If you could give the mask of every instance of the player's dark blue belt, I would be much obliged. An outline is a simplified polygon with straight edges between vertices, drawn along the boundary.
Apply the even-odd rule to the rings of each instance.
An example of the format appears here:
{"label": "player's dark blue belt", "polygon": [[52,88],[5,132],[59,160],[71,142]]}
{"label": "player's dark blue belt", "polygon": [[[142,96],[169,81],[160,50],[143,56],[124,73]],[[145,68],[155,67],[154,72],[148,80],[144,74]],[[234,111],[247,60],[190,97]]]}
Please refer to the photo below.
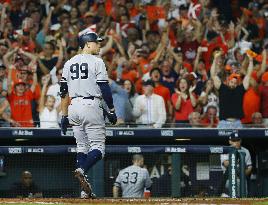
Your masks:
{"label": "player's dark blue belt", "polygon": [[72,97],[71,100],[76,99],[74,98],[79,98],[88,99],[95,100],[93,99],[97,97],[93,96],[89,96],[85,97],[81,96],[75,96],[77,97]]}

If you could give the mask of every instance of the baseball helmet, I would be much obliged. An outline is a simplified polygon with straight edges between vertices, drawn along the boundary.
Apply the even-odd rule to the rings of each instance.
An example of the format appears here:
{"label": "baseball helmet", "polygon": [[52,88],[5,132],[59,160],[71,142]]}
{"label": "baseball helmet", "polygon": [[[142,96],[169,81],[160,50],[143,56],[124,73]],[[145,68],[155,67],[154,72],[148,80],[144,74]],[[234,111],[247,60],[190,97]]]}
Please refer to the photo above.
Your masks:
{"label": "baseball helmet", "polygon": [[78,38],[79,46],[80,47],[83,49],[86,43],[89,42],[99,42],[103,41],[103,39],[99,37],[96,33],[92,32],[88,32],[88,33],[83,34]]}

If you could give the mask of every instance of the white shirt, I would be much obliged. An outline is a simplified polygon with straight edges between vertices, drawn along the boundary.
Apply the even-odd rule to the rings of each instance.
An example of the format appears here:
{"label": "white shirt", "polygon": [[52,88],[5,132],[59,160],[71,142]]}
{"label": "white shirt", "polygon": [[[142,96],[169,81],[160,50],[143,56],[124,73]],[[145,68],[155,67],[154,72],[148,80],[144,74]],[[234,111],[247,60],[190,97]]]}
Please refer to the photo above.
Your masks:
{"label": "white shirt", "polygon": [[59,125],[57,119],[58,121],[58,114],[56,109],[55,108],[51,111],[50,112],[46,106],[40,114],[39,112],[40,124],[40,128],[59,128]]}
{"label": "white shirt", "polygon": [[58,83],[51,85],[48,89],[46,95],[49,95],[54,96],[56,101],[55,100],[54,108],[56,108],[60,105],[61,101],[60,92],[60,87],[59,83]]}
{"label": "white shirt", "polygon": [[166,120],[166,110],[164,101],[162,97],[158,95],[154,94],[150,96],[141,95],[137,97],[134,103],[133,114],[136,118],[136,123],[148,125],[153,125],[153,127],[158,128],[162,127]]}
{"label": "white shirt", "polygon": [[[212,92],[208,94],[207,98],[208,102],[207,103],[203,108],[204,113],[206,112],[208,107],[211,106],[215,106],[217,109],[217,116],[219,116],[219,97]],[[203,91],[200,96],[200,97],[204,97],[206,94],[207,93]]]}
{"label": "white shirt", "polygon": [[57,83],[58,83],[58,79],[56,74],[57,68],[54,66],[52,70],[50,72],[52,83],[53,85]]}

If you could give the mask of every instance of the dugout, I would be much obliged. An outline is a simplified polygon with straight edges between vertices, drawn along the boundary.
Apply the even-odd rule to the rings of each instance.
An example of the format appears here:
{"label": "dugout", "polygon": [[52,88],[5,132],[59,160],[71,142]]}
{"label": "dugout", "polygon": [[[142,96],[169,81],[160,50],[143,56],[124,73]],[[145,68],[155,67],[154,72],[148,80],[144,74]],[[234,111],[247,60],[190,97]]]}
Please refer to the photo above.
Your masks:
{"label": "dugout", "polygon": [[[94,181],[96,192],[99,196],[111,196],[111,187],[119,167],[120,168],[124,167],[130,164],[131,153],[143,152],[151,174],[161,177],[167,173],[168,167],[172,163],[172,159],[181,163],[180,167],[177,173],[183,174],[184,162],[188,162],[188,169],[191,170],[189,177],[193,185],[191,192],[196,195],[199,193],[211,196],[215,196],[220,182],[221,172],[217,155],[221,154],[223,147],[227,145],[227,135],[233,130],[201,129],[152,129],[118,128],[107,129],[107,151],[106,160],[98,164],[90,174],[92,179],[105,179],[105,187],[96,186],[100,181]],[[0,193],[2,197],[8,196],[8,186],[18,178],[18,172],[27,168],[32,170],[34,178],[40,185],[44,191],[44,195],[48,197],[75,197],[79,192],[78,185],[72,176],[71,172],[74,168],[75,163],[74,146],[74,141],[71,130],[68,131],[67,136],[62,136],[59,129],[9,129],[1,128],[0,132],[1,136],[0,140],[1,145],[5,146],[0,155],[4,156],[3,163],[3,172],[0,178]],[[267,196],[267,162],[266,144],[268,133],[266,129],[244,129],[239,131],[243,139],[243,146],[247,147],[251,153],[255,168],[254,173],[257,179],[252,179],[250,188],[255,192],[250,191],[251,196]],[[170,187],[166,187],[167,193],[162,193],[158,190],[154,190],[155,196],[168,196],[174,189],[178,194],[178,185],[172,183]],[[179,196],[187,196],[187,189],[181,186]],[[153,178],[154,184],[162,184],[160,182]],[[187,177],[177,176],[177,178],[183,178],[184,184]],[[200,151],[200,148],[206,149],[207,153]],[[199,152],[189,154],[194,150]],[[195,187],[202,187],[198,191]],[[171,153],[179,153],[179,155],[174,155]],[[116,153],[119,149],[122,153]],[[171,180],[170,177],[163,180]],[[209,180],[206,180],[208,176],[209,171]],[[203,163],[208,161],[208,165]],[[203,188],[203,192],[199,191]]]}

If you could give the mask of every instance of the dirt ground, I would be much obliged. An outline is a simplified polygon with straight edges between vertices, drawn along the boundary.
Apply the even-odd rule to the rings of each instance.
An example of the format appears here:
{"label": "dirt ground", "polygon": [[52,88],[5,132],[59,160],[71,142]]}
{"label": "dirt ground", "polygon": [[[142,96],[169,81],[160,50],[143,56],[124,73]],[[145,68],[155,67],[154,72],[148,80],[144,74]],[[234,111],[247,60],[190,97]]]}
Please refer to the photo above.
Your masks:
{"label": "dirt ground", "polygon": [[164,198],[160,198],[138,199],[116,199],[108,198],[90,199],[86,199],[62,198],[50,198],[28,199],[30,198],[22,199],[16,199],[0,198],[0,204],[13,204],[11,205],[18,204],[97,204],[101,205],[118,204],[130,204],[134,205],[139,204],[148,204],[171,205],[175,204],[186,205],[194,204],[207,205],[214,205],[218,204],[225,205],[229,204],[236,205],[252,205],[254,204],[259,205],[263,205],[268,204],[268,199],[264,199],[250,198],[244,199],[210,198],[184,198],[180,199]]}

